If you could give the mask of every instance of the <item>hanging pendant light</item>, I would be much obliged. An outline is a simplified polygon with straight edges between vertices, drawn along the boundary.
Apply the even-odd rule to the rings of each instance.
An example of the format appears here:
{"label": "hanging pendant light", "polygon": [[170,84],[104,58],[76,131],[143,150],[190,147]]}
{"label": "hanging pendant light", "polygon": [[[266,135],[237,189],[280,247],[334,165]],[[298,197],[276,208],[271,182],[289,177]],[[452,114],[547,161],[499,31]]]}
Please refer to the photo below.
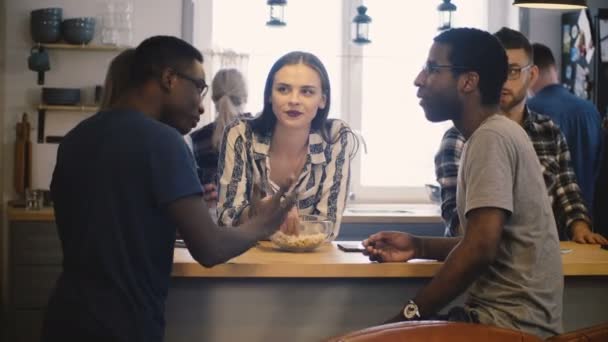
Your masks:
{"label": "hanging pendant light", "polygon": [[452,13],[457,10],[456,5],[452,4],[450,0],[444,0],[437,8],[439,15],[439,23],[438,30],[443,31],[452,28]]}
{"label": "hanging pendant light", "polygon": [[267,26],[285,26],[286,22],[284,20],[284,8],[287,3],[287,0],[267,0],[267,5],[269,6],[270,14],[269,21],[265,22]]}
{"label": "hanging pendant light", "polygon": [[564,10],[568,10],[583,9],[587,8],[587,0],[514,0],[513,5],[526,8],[556,9]]}
{"label": "hanging pendant light", "polygon": [[369,38],[369,25],[373,19],[366,14],[367,9],[368,8],[362,5],[357,7],[358,14],[353,18],[353,39],[352,41],[356,44],[362,45],[367,44],[372,42]]}

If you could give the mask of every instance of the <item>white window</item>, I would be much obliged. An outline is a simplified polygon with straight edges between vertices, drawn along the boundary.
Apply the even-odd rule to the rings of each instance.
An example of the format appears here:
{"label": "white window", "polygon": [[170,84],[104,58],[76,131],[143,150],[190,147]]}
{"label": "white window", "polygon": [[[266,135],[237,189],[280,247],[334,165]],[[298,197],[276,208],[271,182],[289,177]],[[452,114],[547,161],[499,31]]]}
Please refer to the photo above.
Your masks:
{"label": "white window", "polygon": [[[428,50],[437,31],[438,21],[437,5],[442,1],[409,1],[369,0],[364,2],[373,21],[370,26],[371,44],[362,47],[351,44],[351,22],[361,1],[341,0],[289,0],[285,9],[286,27],[269,27],[265,25],[270,13],[264,1],[240,0],[203,0],[212,3],[212,16],[201,14],[195,20],[211,20],[210,39],[205,45],[217,50],[228,49],[248,54],[247,79],[249,87],[248,112],[257,113],[262,109],[264,83],[272,63],[280,56],[292,50],[302,50],[314,53],[324,62],[330,76],[332,91],[331,117],[342,118],[363,135],[367,146],[367,154],[362,147],[352,169],[352,188],[357,202],[419,202],[429,200],[423,186],[427,183],[436,183],[433,160],[443,133],[452,123],[433,124],[427,121],[419,105],[413,81],[426,59]],[[483,0],[454,1],[458,7],[453,25],[487,29],[487,2]]]}
{"label": "white window", "polygon": [[[313,53],[321,59],[328,71],[331,80],[332,100],[339,100],[342,92],[341,85],[342,47],[341,14],[342,6],[341,1],[331,0],[301,0],[289,1],[285,9],[286,27],[271,27],[264,25],[269,18],[269,10],[264,1],[240,0],[218,0],[213,2],[212,48],[217,50],[230,49],[249,55],[249,62],[247,67],[249,91],[248,111],[255,113],[261,111],[263,103],[263,89],[267,75],[273,63],[281,56],[293,50],[301,50]],[[331,112],[336,118],[342,111],[339,101],[331,101]]]}

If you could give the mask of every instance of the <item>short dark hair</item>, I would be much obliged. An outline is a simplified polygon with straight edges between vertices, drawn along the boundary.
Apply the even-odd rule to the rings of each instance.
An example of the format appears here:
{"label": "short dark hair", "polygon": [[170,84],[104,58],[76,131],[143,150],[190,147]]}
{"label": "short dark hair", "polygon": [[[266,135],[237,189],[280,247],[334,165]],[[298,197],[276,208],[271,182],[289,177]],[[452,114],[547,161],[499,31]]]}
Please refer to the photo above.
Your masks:
{"label": "short dark hair", "polygon": [[523,49],[531,62],[534,57],[534,53],[531,45],[527,37],[520,32],[509,28],[503,27],[498,31],[494,34],[498,39],[501,43],[505,49]]}
{"label": "short dark hair", "polygon": [[532,44],[534,56],[534,64],[540,69],[545,69],[552,66],[556,65],[555,59],[552,52],[550,48],[545,45],[537,43]]}
{"label": "short dark hair", "polygon": [[331,102],[331,91],[329,77],[325,67],[319,58],[311,53],[300,51],[294,51],[284,55],[277,60],[271,68],[267,77],[263,94],[264,102],[263,108],[261,114],[253,120],[252,125],[253,129],[259,134],[264,135],[271,135],[276,123],[276,117],[272,110],[271,98],[274,79],[275,74],[283,67],[287,65],[292,65],[301,63],[315,70],[319,75],[321,82],[322,93],[325,97],[325,108],[319,108],[314,118],[311,123],[311,130],[319,132],[326,141],[330,141],[328,130],[327,119]]}
{"label": "short dark hair", "polygon": [[195,47],[183,40],[172,36],[153,36],[141,42],[135,50],[133,61],[133,67],[131,71],[131,81],[133,86],[138,86],[150,79],[158,77],[167,68],[172,68],[178,71],[182,71],[190,66],[195,60],[203,63],[203,56]]}
{"label": "short dark hair", "polygon": [[508,64],[507,56],[503,47],[496,37],[485,31],[472,28],[456,28],[443,32],[434,38],[435,43],[445,44],[449,46],[449,63],[460,68],[451,69],[455,76],[470,71],[476,72],[479,76],[479,88],[481,96],[481,103],[484,105],[496,105],[499,103],[501,90],[507,78]]}

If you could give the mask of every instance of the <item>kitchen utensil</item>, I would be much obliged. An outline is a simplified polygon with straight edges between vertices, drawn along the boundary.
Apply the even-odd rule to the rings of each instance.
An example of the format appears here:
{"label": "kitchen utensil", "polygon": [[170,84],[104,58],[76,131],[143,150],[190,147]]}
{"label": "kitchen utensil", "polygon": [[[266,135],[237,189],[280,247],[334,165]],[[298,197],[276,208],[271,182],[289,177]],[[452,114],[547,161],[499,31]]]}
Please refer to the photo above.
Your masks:
{"label": "kitchen utensil", "polygon": [[28,210],[41,210],[44,205],[44,196],[42,190],[34,189],[29,189],[29,188],[25,190],[25,208]]}
{"label": "kitchen utensil", "polygon": [[44,72],[49,71],[50,69],[50,65],[49,56],[45,48],[41,46],[39,46],[31,49],[30,55],[28,59],[28,67],[30,70],[38,72],[38,84],[44,84]]}
{"label": "kitchen utensil", "polygon": [[51,143],[57,144],[61,143],[64,137],[62,136],[52,136],[48,135],[50,136],[46,136],[45,141],[47,143]]}
{"label": "kitchen utensil", "polygon": [[23,113],[21,122],[18,122],[16,128],[15,156],[14,173],[14,186],[17,194],[24,194],[26,188],[30,187],[31,181],[31,164],[32,148],[30,138],[30,132],[31,126],[28,120],[27,113]]}
{"label": "kitchen utensil", "polygon": [[99,26],[101,27],[101,41],[103,44],[127,46],[132,44],[133,35],[132,32],[132,20],[134,7],[132,0],[106,0],[105,3],[104,9],[101,15],[101,22]]}

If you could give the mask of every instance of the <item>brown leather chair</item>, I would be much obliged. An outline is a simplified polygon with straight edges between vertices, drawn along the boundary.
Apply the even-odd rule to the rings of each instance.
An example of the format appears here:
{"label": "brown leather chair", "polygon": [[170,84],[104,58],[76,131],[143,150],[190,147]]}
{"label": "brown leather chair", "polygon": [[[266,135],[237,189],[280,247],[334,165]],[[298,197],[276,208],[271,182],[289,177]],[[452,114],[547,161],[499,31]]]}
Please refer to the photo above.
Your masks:
{"label": "brown leather chair", "polygon": [[550,342],[608,342],[608,323],[602,323],[604,324],[597,325],[587,328],[582,329],[559,335],[549,338],[545,341]]}
{"label": "brown leather chair", "polygon": [[417,342],[421,341],[428,342],[442,342],[446,341],[455,342],[487,341],[498,342],[543,342],[539,337],[521,332],[487,325],[455,322],[437,321],[410,321],[377,326],[353,332],[340,336],[329,339],[327,342],[406,342]]}

